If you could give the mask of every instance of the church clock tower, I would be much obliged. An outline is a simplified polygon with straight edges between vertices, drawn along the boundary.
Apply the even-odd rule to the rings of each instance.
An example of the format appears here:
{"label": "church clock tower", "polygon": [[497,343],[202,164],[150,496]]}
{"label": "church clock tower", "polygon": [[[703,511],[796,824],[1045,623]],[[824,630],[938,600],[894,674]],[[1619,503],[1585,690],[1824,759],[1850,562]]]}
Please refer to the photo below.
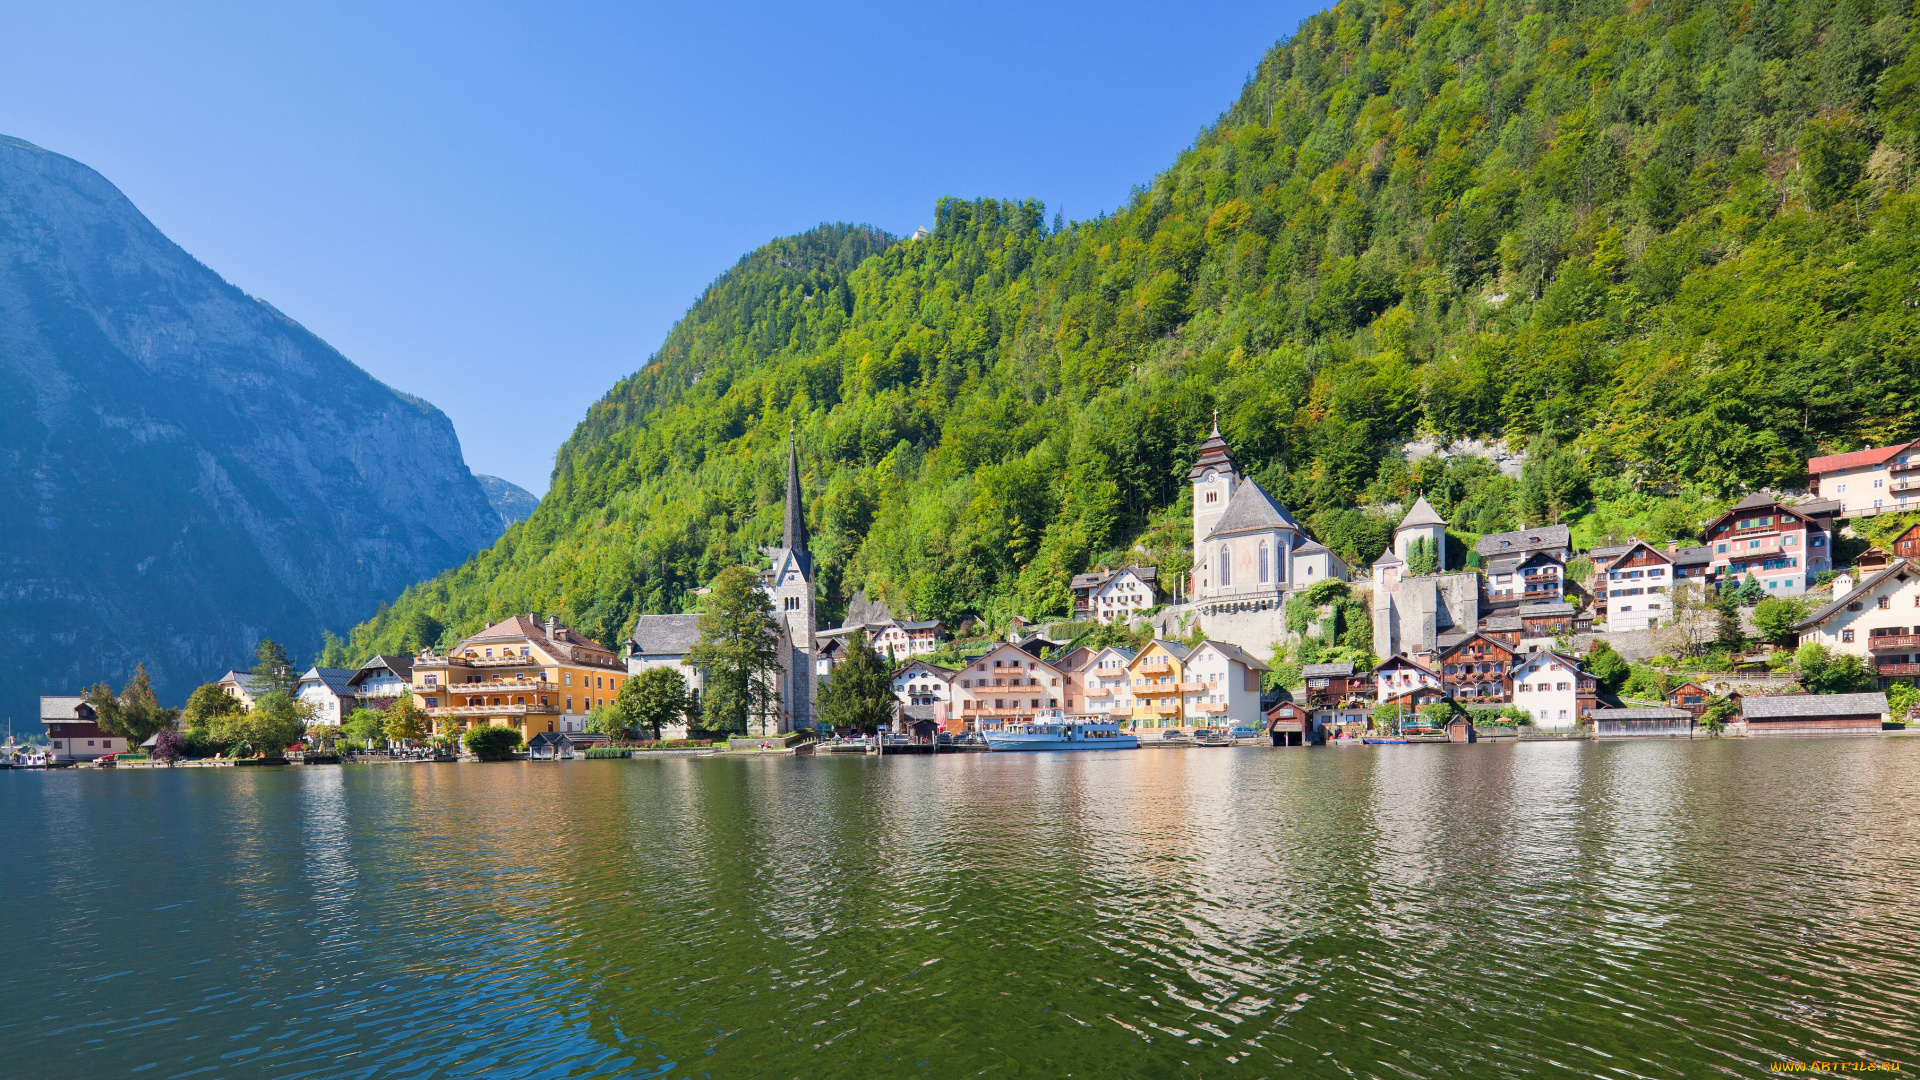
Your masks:
{"label": "church clock tower", "polygon": [[807,543],[804,509],[796,445],[790,432],[785,502],[785,519],[781,546],[768,551],[772,562],[764,583],[781,624],[790,654],[783,665],[786,670],[781,704],[793,727],[811,727],[815,684],[814,659],[816,641],[814,569]]}

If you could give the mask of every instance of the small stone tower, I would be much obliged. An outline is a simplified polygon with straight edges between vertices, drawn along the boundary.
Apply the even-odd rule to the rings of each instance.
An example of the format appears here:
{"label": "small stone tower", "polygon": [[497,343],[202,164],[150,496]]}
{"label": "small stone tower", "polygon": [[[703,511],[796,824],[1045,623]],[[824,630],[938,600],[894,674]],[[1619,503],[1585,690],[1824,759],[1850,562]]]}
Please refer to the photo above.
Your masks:
{"label": "small stone tower", "polygon": [[1395,530],[1393,552],[1402,560],[1409,560],[1413,543],[1418,540],[1429,541],[1436,556],[1436,569],[1443,570],[1447,567],[1446,544],[1446,522],[1421,495]]}

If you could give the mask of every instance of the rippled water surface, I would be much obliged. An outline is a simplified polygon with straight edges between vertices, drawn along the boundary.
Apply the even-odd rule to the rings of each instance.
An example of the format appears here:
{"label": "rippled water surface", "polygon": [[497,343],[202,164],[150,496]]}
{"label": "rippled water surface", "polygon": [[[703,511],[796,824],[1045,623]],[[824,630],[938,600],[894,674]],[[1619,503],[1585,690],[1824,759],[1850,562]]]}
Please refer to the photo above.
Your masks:
{"label": "rippled water surface", "polygon": [[1098,754],[437,765],[0,774],[0,800],[14,845],[0,888],[10,922],[0,969],[0,1074],[12,1076],[477,1076],[710,1077],[1330,1075],[1392,1077],[1764,1075],[1773,1060],[1920,1058],[1920,739],[1155,750]]}

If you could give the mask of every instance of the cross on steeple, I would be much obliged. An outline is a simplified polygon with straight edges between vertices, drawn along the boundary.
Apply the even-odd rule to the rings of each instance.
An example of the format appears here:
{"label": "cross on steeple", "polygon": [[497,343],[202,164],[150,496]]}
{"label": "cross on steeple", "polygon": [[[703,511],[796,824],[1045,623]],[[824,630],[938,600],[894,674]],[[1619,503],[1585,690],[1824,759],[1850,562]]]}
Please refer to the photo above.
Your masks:
{"label": "cross on steeple", "polygon": [[1220,433],[1218,425],[1218,410],[1216,407],[1212,413],[1213,421],[1210,437],[1218,437]]}

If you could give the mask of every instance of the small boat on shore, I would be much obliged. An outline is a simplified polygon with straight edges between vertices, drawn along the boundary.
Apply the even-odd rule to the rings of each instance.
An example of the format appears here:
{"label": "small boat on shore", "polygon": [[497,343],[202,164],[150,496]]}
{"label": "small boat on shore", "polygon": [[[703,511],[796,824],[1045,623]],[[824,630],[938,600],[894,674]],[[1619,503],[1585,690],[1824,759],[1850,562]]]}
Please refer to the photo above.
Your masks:
{"label": "small boat on shore", "polygon": [[988,747],[992,752],[1030,751],[1067,751],[1135,749],[1140,745],[1137,736],[1119,730],[1118,725],[1110,721],[1069,719],[1057,711],[1041,714],[1029,723],[1013,725],[1004,730],[984,732]]}
{"label": "small boat on shore", "polygon": [[1395,736],[1368,736],[1360,740],[1366,744],[1408,744],[1412,741],[1407,738]]}

